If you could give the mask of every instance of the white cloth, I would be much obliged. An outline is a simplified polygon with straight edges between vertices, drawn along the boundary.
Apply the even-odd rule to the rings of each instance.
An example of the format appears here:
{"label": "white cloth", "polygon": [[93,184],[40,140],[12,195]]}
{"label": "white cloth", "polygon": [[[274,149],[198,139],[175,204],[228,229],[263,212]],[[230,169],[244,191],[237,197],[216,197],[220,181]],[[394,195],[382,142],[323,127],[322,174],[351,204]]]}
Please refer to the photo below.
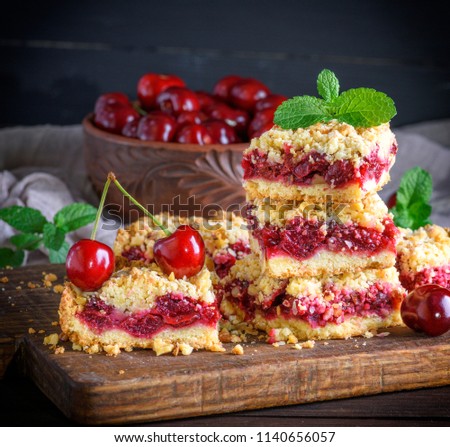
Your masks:
{"label": "white cloth", "polygon": [[[81,126],[40,126],[7,128],[0,131],[0,208],[16,204],[39,209],[48,220],[52,220],[55,213],[64,206],[75,201],[87,201],[97,207],[98,200],[88,180],[82,154],[83,135]],[[391,172],[392,181],[379,193],[385,201],[396,191],[401,177],[406,170],[418,165],[432,173],[434,184],[434,190],[431,203],[433,207],[432,221],[443,226],[450,226],[450,119],[407,126],[393,130],[397,137],[399,149],[396,163]],[[112,246],[116,233],[116,229],[105,230],[100,223],[98,233],[98,239]],[[68,235],[68,242],[72,243],[81,238],[89,237],[92,224]],[[0,221],[0,246],[3,246],[14,232],[8,225]],[[35,253],[28,259],[28,263],[47,262],[47,257]]]}

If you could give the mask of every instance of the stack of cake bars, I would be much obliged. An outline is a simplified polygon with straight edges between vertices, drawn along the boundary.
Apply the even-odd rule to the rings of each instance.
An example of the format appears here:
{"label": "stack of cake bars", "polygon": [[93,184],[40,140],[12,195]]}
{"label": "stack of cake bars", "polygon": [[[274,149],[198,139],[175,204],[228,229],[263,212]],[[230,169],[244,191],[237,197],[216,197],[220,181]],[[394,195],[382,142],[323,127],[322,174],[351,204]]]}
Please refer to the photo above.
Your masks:
{"label": "stack of cake bars", "polygon": [[394,162],[397,149],[395,137],[387,124],[372,128],[357,128],[334,121],[296,130],[282,130],[276,126],[251,142],[243,157],[244,185],[247,195],[246,217],[250,233],[251,253],[236,263],[218,286],[222,315],[235,321],[246,321],[267,332],[275,342],[293,336],[299,339],[345,338],[373,333],[379,329],[402,324],[399,309],[405,293],[395,268],[397,238],[399,234],[385,205],[376,192],[389,181],[389,171]]}

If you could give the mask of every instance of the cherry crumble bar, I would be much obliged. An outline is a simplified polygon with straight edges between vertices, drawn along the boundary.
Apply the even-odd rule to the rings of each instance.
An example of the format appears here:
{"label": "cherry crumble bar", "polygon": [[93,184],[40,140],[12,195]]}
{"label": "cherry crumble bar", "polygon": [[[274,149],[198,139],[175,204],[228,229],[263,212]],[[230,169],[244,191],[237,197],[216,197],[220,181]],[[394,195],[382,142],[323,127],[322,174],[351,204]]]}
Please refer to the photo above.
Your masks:
{"label": "cherry crumble bar", "polygon": [[428,225],[417,230],[401,229],[401,238],[398,244],[397,268],[400,274],[400,279],[404,287],[409,291],[419,286],[427,284],[435,284],[445,287],[450,287],[450,229],[441,227],[437,225]]}
{"label": "cherry crumble bar", "polygon": [[397,270],[393,267],[386,269],[370,269],[357,273],[350,272],[345,274],[333,276],[324,275],[317,277],[293,277],[286,279],[275,279],[262,274],[258,258],[253,254],[237,262],[228,275],[216,287],[221,304],[220,309],[225,318],[230,318],[236,321],[245,321],[271,335],[273,329],[281,330],[286,336],[293,335],[299,339],[314,339],[347,338],[364,334],[382,328],[402,325],[399,309],[405,292],[399,281]]}
{"label": "cherry crumble bar", "polygon": [[331,193],[337,199],[348,202],[359,201],[367,194],[380,190],[389,180],[389,170],[394,163],[397,150],[396,140],[387,123],[371,128],[355,128],[347,124],[333,120],[327,123],[318,123],[306,128],[294,130],[283,130],[276,126],[259,137],[252,140],[249,148],[245,150],[242,164],[244,171],[244,186],[250,198],[260,198],[269,197],[279,200],[301,199],[305,196],[321,197]]}
{"label": "cherry crumble bar", "polygon": [[[247,217],[251,231],[250,241],[253,252],[258,253],[265,270],[271,276],[281,278],[300,276],[334,275],[348,271],[357,271],[368,268],[387,268],[395,265],[396,247],[399,232],[395,226],[385,204],[377,194],[366,197],[362,202],[353,202],[340,205],[321,200],[294,202],[281,204],[267,200],[256,199],[250,202],[247,208]],[[337,214],[327,212],[330,204]]]}

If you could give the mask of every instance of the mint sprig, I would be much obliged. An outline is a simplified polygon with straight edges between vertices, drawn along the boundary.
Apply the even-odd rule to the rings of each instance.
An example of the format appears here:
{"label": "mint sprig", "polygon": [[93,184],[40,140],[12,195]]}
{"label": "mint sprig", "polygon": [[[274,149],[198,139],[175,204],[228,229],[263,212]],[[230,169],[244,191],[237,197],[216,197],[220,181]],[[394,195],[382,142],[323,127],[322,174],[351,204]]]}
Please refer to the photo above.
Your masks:
{"label": "mint sprig", "polygon": [[394,217],[394,222],[397,226],[414,230],[431,223],[429,218],[431,214],[432,208],[429,203],[432,193],[432,176],[426,171],[418,166],[405,172],[401,180],[396,195],[396,205],[390,210]]}
{"label": "mint sprig", "polygon": [[0,219],[15,229],[21,232],[12,236],[8,241],[16,248],[0,247],[0,267],[10,266],[15,268],[23,263],[25,251],[33,251],[43,246],[48,249],[50,263],[64,263],[70,245],[65,240],[66,234],[84,226],[95,220],[97,209],[89,204],[81,203],[73,203],[63,208],[57,212],[52,222],[47,221],[40,211],[29,207],[13,206],[0,209]]}
{"label": "mint sprig", "polygon": [[309,126],[318,122],[327,122],[334,119],[351,125],[355,127],[373,127],[390,121],[397,113],[393,100],[384,93],[368,88],[360,88],[350,89],[339,94],[339,81],[332,71],[324,68],[319,75],[317,81],[317,91],[322,98],[308,96],[297,96],[282,103],[277,109],[274,116],[274,123],[284,129],[295,129]]}

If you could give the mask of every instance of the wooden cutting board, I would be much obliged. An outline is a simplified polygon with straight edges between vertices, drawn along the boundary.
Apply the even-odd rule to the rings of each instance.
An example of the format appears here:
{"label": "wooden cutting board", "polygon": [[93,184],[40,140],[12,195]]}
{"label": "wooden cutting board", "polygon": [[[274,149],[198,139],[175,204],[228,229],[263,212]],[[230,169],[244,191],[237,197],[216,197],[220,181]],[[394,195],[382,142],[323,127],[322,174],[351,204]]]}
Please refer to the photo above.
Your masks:
{"label": "wooden cutting board", "polygon": [[[71,343],[62,343],[66,351],[58,356],[42,343],[44,335],[59,332],[59,327],[51,324],[57,321],[58,294],[42,285],[43,271],[56,274],[62,284],[64,272],[63,266],[41,266],[0,271],[0,280],[6,276],[9,282],[0,282],[0,377],[14,358],[21,368],[60,409],[67,417],[84,424],[121,424],[180,418],[318,401],[425,387],[432,387],[450,384],[450,333],[434,338],[419,335],[405,328],[390,331],[390,336],[316,342],[314,349],[296,350],[287,345],[276,348],[263,342],[244,343],[244,356],[234,356],[230,352],[233,345],[226,345],[226,353],[195,352],[190,356],[155,356],[153,352],[140,350],[129,353],[124,352],[114,358],[103,354],[91,355],[71,350]],[[29,333],[30,328],[37,332]]]}

